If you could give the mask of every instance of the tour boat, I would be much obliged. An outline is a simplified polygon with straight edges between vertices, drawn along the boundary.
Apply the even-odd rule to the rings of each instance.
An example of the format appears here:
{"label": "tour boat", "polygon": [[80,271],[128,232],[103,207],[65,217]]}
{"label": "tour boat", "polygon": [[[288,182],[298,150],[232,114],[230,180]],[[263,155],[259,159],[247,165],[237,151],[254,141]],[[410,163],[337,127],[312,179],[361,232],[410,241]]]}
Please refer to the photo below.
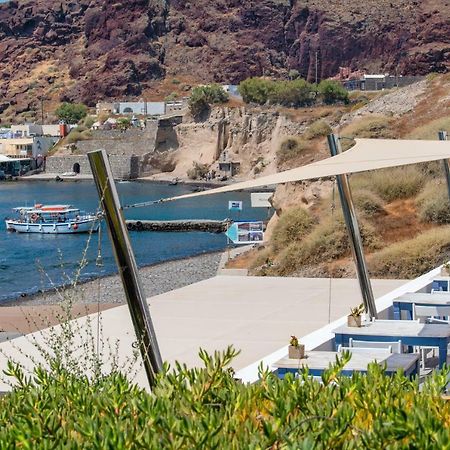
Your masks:
{"label": "tour boat", "polygon": [[37,204],[32,207],[17,207],[13,209],[17,216],[15,219],[6,218],[6,230],[24,233],[59,234],[64,234],[90,232],[97,232],[99,227],[101,216],[82,213],[80,209],[74,208],[70,205],[47,205]]}

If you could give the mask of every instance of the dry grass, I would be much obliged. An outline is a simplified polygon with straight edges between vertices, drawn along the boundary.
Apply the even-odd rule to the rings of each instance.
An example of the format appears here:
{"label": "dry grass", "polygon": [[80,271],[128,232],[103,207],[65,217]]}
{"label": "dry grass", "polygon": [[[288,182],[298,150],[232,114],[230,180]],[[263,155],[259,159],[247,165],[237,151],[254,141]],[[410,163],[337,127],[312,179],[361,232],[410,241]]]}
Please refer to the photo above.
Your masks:
{"label": "dry grass", "polygon": [[373,192],[379,196],[384,200],[390,202],[399,199],[412,197],[418,193],[422,188],[426,180],[424,173],[417,166],[405,166],[379,170],[368,173],[357,175],[351,177],[351,184],[353,191],[360,190],[368,190]]}
{"label": "dry grass", "polygon": [[341,133],[343,136],[365,138],[395,138],[396,136],[394,130],[394,121],[392,118],[381,115],[370,115],[372,116],[367,116],[353,122],[344,128]]}
{"label": "dry grass", "polygon": [[[279,275],[287,275],[295,272],[303,266],[309,264],[316,264],[333,260],[349,254],[350,250],[347,232],[342,217],[339,216],[335,218],[329,218],[318,225],[302,241],[291,244],[282,252],[277,259],[278,263],[274,268],[274,272]],[[361,233],[364,246],[370,250],[374,250],[380,248],[375,229],[371,225],[366,222],[360,221]]]}
{"label": "dry grass", "polygon": [[277,160],[277,164],[279,168],[287,162],[299,157],[306,151],[308,147],[306,143],[301,139],[295,136],[291,136],[286,138],[282,141],[278,150],[276,154]]}
{"label": "dry grass", "polygon": [[383,202],[379,196],[372,192],[368,190],[362,189],[364,190],[358,190],[353,192],[352,197],[357,210],[362,212],[365,217],[370,217],[384,212]]}
{"label": "dry grass", "polygon": [[331,127],[323,120],[318,120],[311,124],[308,128],[304,134],[305,138],[310,140],[318,138],[323,137],[331,133],[332,131]]}
{"label": "dry grass", "polygon": [[414,238],[393,244],[374,254],[369,259],[369,268],[372,276],[380,277],[401,278],[414,278],[430,270],[445,261],[449,259],[450,244],[450,226],[434,228],[423,233]]}
{"label": "dry grass", "polygon": [[406,137],[410,139],[433,140],[438,140],[438,131],[446,131],[450,132],[450,115],[445,116],[431,121],[414,129],[414,130],[408,133]]}
{"label": "dry grass", "polygon": [[273,231],[271,242],[274,250],[277,251],[293,243],[301,240],[312,228],[314,223],[314,219],[308,211],[301,207],[290,209],[283,213],[277,223]]}
{"label": "dry grass", "polygon": [[416,202],[418,208],[419,216],[422,221],[440,224],[446,224],[450,222],[450,207],[447,186],[443,183],[438,183],[434,181],[428,183],[420,195],[417,197]]}

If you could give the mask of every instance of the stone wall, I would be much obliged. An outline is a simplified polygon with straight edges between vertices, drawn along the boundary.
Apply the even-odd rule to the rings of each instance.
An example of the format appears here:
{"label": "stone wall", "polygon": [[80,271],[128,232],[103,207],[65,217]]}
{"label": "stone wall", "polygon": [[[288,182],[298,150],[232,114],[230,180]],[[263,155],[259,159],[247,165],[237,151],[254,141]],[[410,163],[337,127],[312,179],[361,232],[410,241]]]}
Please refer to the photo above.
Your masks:
{"label": "stone wall", "polygon": [[155,146],[156,134],[158,126],[158,121],[148,121],[147,126],[144,130],[134,129],[130,129],[124,132],[117,130],[98,130],[92,131],[92,138],[85,141],[79,141],[76,143],[77,153],[84,154],[101,148],[105,148],[109,154],[124,155],[141,155],[155,151]]}
{"label": "stone wall", "polygon": [[[73,171],[74,164],[77,163],[80,165],[80,174],[86,175],[91,173],[88,157],[85,155],[70,155],[72,156],[56,157],[48,157],[46,161],[46,172],[51,173],[60,174]],[[139,157],[135,156],[119,155],[110,155],[109,158],[114,178],[119,179],[133,179],[139,177]]]}

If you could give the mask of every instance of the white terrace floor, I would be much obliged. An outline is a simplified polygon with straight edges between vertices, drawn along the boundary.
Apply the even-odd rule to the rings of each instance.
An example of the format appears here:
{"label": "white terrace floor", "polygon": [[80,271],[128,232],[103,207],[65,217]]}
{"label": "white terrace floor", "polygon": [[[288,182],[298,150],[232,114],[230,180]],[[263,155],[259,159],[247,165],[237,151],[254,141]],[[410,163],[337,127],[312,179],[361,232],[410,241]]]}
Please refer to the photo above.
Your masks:
{"label": "white terrace floor", "polygon": [[[350,279],[333,279],[330,287],[330,279],[219,276],[148,299],[163,359],[171,363],[177,360],[190,366],[199,365],[198,351],[200,347],[211,352],[224,349],[231,343],[242,352],[232,365],[237,371],[287,345],[290,335],[295,334],[300,338],[347,314],[350,308],[360,303],[360,293],[357,281]],[[127,305],[102,312],[103,338],[121,339],[121,355],[130,355],[134,335]],[[0,344],[0,350],[17,360],[26,363],[23,353],[37,354],[28,336]],[[375,297],[379,297],[406,283],[401,280],[372,280]],[[145,385],[145,374],[141,370],[136,380],[140,385]],[[0,358],[0,371],[6,365],[5,358]],[[0,382],[0,391],[9,389]],[[35,333],[38,340],[42,335]],[[80,323],[86,319],[77,319]]]}

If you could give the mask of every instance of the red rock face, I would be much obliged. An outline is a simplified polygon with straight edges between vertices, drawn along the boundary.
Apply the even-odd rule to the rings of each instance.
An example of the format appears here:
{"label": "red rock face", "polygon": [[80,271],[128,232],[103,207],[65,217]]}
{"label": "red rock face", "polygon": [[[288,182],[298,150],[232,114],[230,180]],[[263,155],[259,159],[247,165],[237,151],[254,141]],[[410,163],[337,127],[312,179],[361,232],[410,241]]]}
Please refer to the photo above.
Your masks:
{"label": "red rock face", "polygon": [[[28,107],[24,94],[32,89],[18,82],[40,63],[50,60],[55,61],[58,70],[67,72],[71,81],[61,90],[60,99],[81,101],[92,105],[97,99],[136,96],[167,75],[187,75],[199,81],[237,83],[248,76],[267,75],[286,75],[290,69],[297,69],[303,77],[313,81],[317,73],[319,79],[335,75],[340,66],[401,74],[420,74],[449,71],[450,63],[450,7],[447,0],[367,0],[361,4],[348,0],[250,0],[244,2],[240,0],[116,0],[15,0],[0,6],[0,86],[1,106],[11,102],[24,110]],[[57,77],[50,75],[40,79],[38,89],[46,90]]]}

